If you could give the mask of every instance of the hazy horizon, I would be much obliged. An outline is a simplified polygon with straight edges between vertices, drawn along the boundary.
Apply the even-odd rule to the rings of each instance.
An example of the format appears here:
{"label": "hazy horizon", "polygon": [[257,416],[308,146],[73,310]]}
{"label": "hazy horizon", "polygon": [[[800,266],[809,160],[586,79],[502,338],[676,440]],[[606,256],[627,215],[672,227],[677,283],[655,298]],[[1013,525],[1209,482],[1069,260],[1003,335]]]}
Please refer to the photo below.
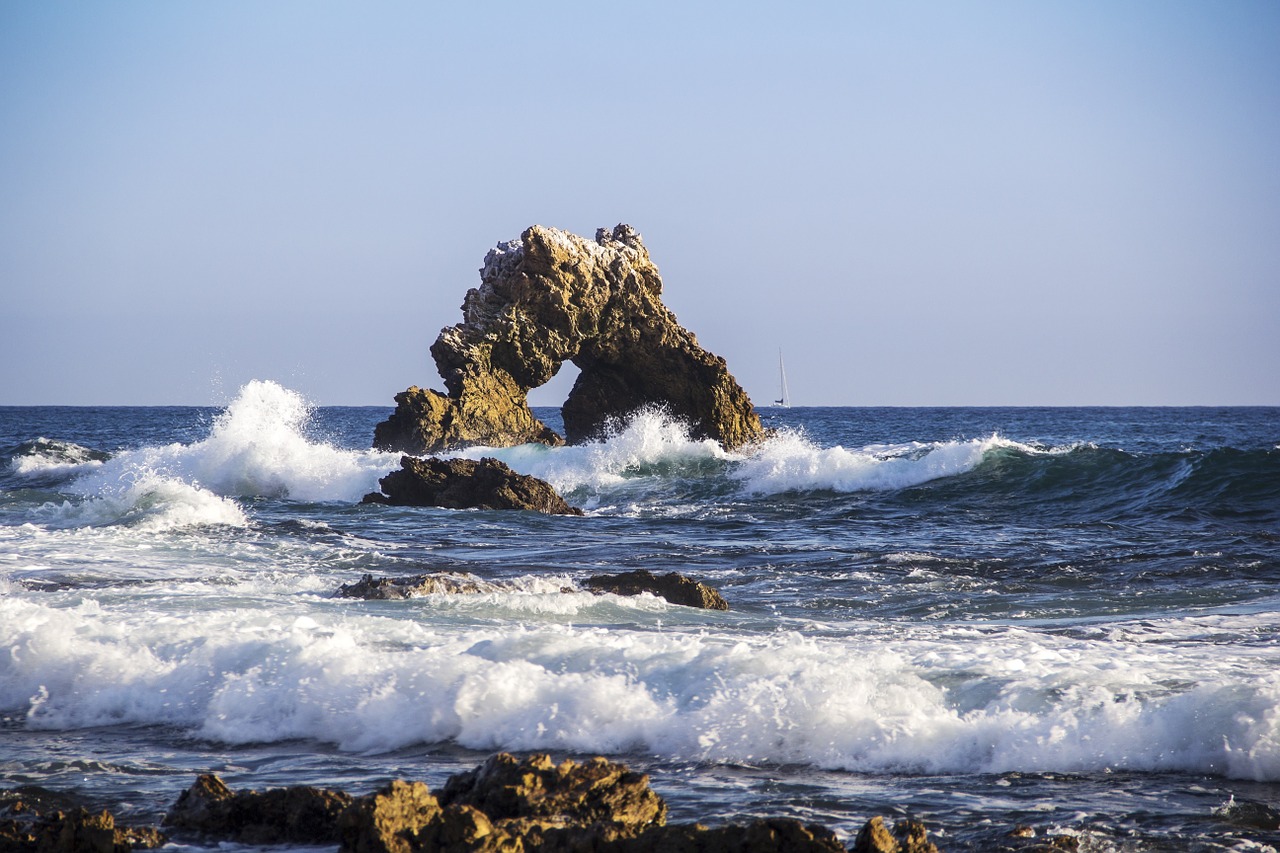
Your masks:
{"label": "hazy horizon", "polygon": [[[447,7],[401,3],[76,4],[58,1],[0,6],[0,283],[0,405],[224,405],[251,379],[278,381],[316,405],[387,405],[409,385],[444,388],[427,351],[441,329],[462,320],[459,307],[489,248],[538,223],[585,235],[624,221],[639,230],[663,277],[665,302],[762,407],[778,395],[778,351],[784,352],[793,406],[1278,406],[1280,398],[1280,4],[1265,2],[826,3],[609,6],[581,3]],[[557,405],[569,388],[565,376],[530,395],[533,405]]]}

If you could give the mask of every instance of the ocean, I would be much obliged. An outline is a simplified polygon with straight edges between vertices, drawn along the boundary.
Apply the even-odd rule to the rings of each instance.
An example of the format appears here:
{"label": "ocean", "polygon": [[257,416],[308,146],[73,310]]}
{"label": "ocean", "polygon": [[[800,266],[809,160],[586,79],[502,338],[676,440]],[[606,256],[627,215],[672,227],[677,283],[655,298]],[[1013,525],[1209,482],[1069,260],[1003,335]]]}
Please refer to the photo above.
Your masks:
{"label": "ocean", "polygon": [[[1077,837],[1083,850],[1276,850],[1280,840],[1280,408],[762,408],[770,439],[738,453],[690,437],[660,411],[640,412],[608,438],[582,447],[471,449],[551,482],[585,517],[361,505],[400,457],[370,450],[373,428],[391,408],[314,407],[276,382],[250,382],[226,408],[0,407],[0,788],[32,784],[78,793],[132,823],[155,823],[198,773],[217,772],[235,789],[309,783],[364,793],[395,777],[437,784],[500,750],[568,757],[603,754],[648,773],[679,823],[780,815],[828,825],[848,840],[871,815],[922,819],[942,850],[991,850],[1015,827]],[[732,607],[726,613],[580,591],[587,576],[638,569],[679,572],[718,588]],[[502,585],[498,592],[389,601],[334,599],[334,590],[365,575],[400,576],[435,571],[463,572]],[[536,410],[555,429],[559,412]]]}

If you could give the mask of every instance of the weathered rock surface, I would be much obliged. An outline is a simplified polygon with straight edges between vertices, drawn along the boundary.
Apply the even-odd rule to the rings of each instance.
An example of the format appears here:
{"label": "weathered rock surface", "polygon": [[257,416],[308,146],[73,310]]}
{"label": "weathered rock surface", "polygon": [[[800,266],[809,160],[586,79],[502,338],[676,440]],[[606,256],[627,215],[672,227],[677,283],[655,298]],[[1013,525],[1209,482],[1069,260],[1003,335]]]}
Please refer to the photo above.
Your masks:
{"label": "weathered rock surface", "polygon": [[206,774],[198,777],[193,786],[182,794],[166,816],[165,825],[177,830],[248,844],[297,844],[330,842],[338,837],[338,818],[354,799],[346,793],[301,786],[254,791],[232,792],[217,776]]}
{"label": "weathered rock surface", "polygon": [[486,255],[480,286],[467,292],[462,308],[464,321],[443,330],[430,349],[448,393],[412,387],[396,396],[396,411],[375,429],[374,447],[420,455],[471,445],[506,446],[530,442],[558,445],[564,440],[535,417],[527,403],[527,392],[549,381],[568,360],[581,372],[561,411],[568,440],[577,443],[598,436],[611,423],[647,406],[658,406],[688,424],[694,437],[715,439],[729,449],[759,439],[764,431],[748,397],[731,375],[723,359],[704,350],[661,301],[662,281],[638,233],[624,224],[598,231],[594,242],[557,229],[532,226],[518,240],[501,244]]}
{"label": "weathered rock surface", "polygon": [[495,820],[523,818],[553,818],[575,823],[608,823],[634,829],[665,824],[668,806],[650,787],[647,775],[631,771],[625,766],[598,756],[582,764],[567,759],[558,765],[546,754],[530,756],[522,760],[507,753],[497,753],[475,770],[450,777],[439,796],[441,803],[473,806]]}
{"label": "weathered rock surface", "polygon": [[569,506],[550,484],[537,478],[517,473],[500,460],[485,458],[480,460],[425,458],[403,456],[400,469],[378,480],[382,493],[367,494],[362,502],[414,506],[428,506],[458,509],[467,508],[490,509],[523,509],[549,514],[582,515],[582,510]]}
{"label": "weathered rock surface", "polygon": [[648,592],[675,604],[705,609],[728,610],[730,606],[716,589],[675,572],[660,575],[656,575],[646,570],[636,570],[618,575],[595,575],[586,581],[584,586],[594,591],[630,596]]}
{"label": "weathered rock surface", "polygon": [[434,594],[475,594],[508,590],[507,586],[482,580],[470,575],[445,572],[438,572],[395,578],[375,578],[370,574],[366,574],[356,583],[342,585],[334,594],[334,598],[358,598],[368,600],[400,600]]}
{"label": "weathered rock surface", "polygon": [[883,819],[879,816],[871,818],[860,832],[850,853],[939,853],[938,848],[928,840],[925,826],[917,821],[901,820],[896,822],[892,833],[885,827]]}
{"label": "weathered rock surface", "polygon": [[7,853],[125,853],[137,849],[152,849],[163,845],[166,839],[158,830],[148,827],[122,827],[116,825],[114,816],[108,811],[95,812],[84,807],[75,798],[36,787],[26,787],[0,793],[0,851]]}

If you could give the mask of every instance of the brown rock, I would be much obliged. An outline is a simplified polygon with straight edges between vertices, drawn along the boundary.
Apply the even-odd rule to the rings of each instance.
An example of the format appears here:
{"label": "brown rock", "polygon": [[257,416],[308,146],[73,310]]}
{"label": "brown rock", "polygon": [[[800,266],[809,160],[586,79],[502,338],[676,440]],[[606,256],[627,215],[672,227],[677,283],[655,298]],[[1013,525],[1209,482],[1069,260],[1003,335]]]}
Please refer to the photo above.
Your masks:
{"label": "brown rock", "polygon": [[589,589],[596,592],[630,596],[648,592],[675,604],[706,609],[729,610],[728,604],[718,591],[711,587],[675,572],[658,576],[646,570],[636,570],[618,575],[597,575],[590,578],[583,584]]}
{"label": "brown rock", "polygon": [[927,839],[927,832],[923,824],[910,820],[901,820],[896,823],[892,834],[885,828],[883,817],[877,816],[870,819],[860,832],[854,845],[851,849],[851,853],[939,853],[938,848]]}
{"label": "brown rock", "polygon": [[182,794],[166,816],[165,824],[179,830],[248,844],[325,843],[338,839],[338,818],[353,800],[346,793],[302,786],[254,791],[232,792],[217,776],[206,774],[199,777],[192,787]]}
{"label": "brown rock", "polygon": [[516,241],[501,244],[486,255],[480,286],[467,292],[462,308],[463,322],[443,330],[430,349],[448,394],[412,387],[396,397],[396,411],[375,429],[374,447],[420,455],[471,445],[507,446],[534,441],[555,446],[564,441],[534,416],[527,403],[528,391],[549,381],[566,361],[572,361],[581,372],[562,410],[568,440],[577,443],[599,435],[611,423],[647,406],[659,406],[688,424],[694,437],[714,439],[731,448],[759,439],[764,432],[748,397],[729,373],[724,360],[704,350],[661,301],[662,281],[638,233],[624,224],[611,230],[599,229],[594,242],[556,229],[532,226]]}
{"label": "brown rock", "polygon": [[401,461],[401,468],[380,479],[379,484],[383,493],[366,495],[363,502],[415,506],[430,506],[458,509],[467,508],[490,509],[523,509],[549,514],[582,515],[581,510],[569,506],[550,484],[533,477],[517,473],[499,460],[488,458],[478,460],[404,457]]}
{"label": "brown rock", "polygon": [[411,853],[418,849],[417,842],[418,833],[440,817],[442,811],[436,798],[422,782],[409,783],[397,780],[373,793],[355,800],[341,816],[338,827],[342,853]]}
{"label": "brown rock", "polygon": [[639,828],[664,825],[667,813],[667,805],[649,786],[648,776],[630,771],[626,766],[598,756],[581,765],[569,759],[557,765],[545,754],[531,756],[521,760],[507,753],[497,753],[477,769],[453,776],[446,783],[439,796],[441,803],[474,806],[495,821],[520,818],[551,818],[577,824],[607,823],[629,828]]}
{"label": "brown rock", "polygon": [[160,847],[166,840],[155,828],[116,826],[114,816],[108,811],[94,812],[86,809],[76,797],[33,786],[23,786],[15,789],[0,792],[0,851],[16,853],[128,853],[132,850]]}

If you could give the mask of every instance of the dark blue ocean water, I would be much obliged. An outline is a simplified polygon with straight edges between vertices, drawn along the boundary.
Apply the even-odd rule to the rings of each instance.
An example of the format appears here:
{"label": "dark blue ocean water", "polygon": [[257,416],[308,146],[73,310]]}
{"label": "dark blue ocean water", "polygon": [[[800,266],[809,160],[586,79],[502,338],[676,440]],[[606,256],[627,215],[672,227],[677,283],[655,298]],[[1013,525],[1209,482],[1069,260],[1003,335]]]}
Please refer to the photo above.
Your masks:
{"label": "dark blue ocean water", "polygon": [[[610,755],[647,771],[679,820],[717,822],[748,814],[783,814],[826,823],[850,835],[872,814],[921,817],[944,849],[988,849],[1015,825],[1075,834],[1096,850],[1268,849],[1280,833],[1248,824],[1241,803],[1280,808],[1280,408],[764,409],[773,438],[740,454],[692,440],[659,413],[643,413],[610,439],[582,447],[479,450],[551,482],[587,515],[581,518],[360,505],[399,457],[366,449],[387,408],[313,408],[274,383],[250,383],[228,408],[0,408],[0,783],[69,788],[154,821],[198,772],[219,771],[232,785],[323,784],[363,792],[394,776],[439,783],[498,749]],[[718,587],[732,606],[727,614],[576,591],[587,575],[638,568],[681,572]],[[365,573],[396,575],[439,570],[465,572],[499,584],[493,593],[387,602],[333,600],[331,592]]]}

